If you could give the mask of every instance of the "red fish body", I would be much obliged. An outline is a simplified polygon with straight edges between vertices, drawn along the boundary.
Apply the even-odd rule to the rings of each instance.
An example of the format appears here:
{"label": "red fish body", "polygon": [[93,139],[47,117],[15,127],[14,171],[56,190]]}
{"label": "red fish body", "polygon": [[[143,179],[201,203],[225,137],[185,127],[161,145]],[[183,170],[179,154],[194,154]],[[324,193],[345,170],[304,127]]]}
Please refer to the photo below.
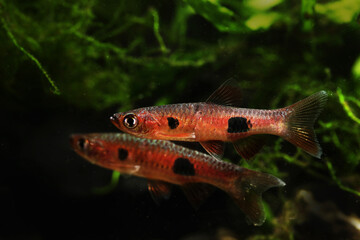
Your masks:
{"label": "red fish body", "polygon": [[182,186],[184,191],[191,202],[195,203],[206,195],[207,189],[201,184],[208,184],[216,187],[226,192],[231,196],[254,225],[260,225],[264,222],[265,218],[264,212],[261,203],[261,194],[269,188],[282,186],[286,185],[281,180],[271,175],[251,170],[226,162],[218,160],[208,155],[176,145],[168,141],[144,139],[137,138],[126,134],[80,134],[71,136],[71,142],[74,149],[77,153],[89,161],[100,166],[117,171],[142,177],[149,179],[149,189],[155,198],[168,195],[170,191],[168,183],[176,184]]}
{"label": "red fish body", "polygon": [[[165,140],[188,141],[193,141],[202,142],[216,139],[220,141],[231,142],[256,134],[267,134],[280,135],[284,134],[287,109],[273,110],[263,110],[240,108],[218,105],[204,102],[202,103],[194,103],[174,104],[163,106],[148,107],[131,111],[131,113],[136,113],[137,117],[145,120],[147,129],[153,129],[142,133],[134,134],[142,137]],[[118,119],[122,118],[117,114]],[[161,127],[166,125],[166,129]]]}
{"label": "red fish body", "polygon": [[[231,98],[238,93],[226,85],[220,87],[206,102],[200,103],[191,103],[177,104],[140,108],[127,112],[114,114],[110,119],[116,127],[125,132],[136,136],[155,139],[182,141],[195,141],[200,142],[205,149],[211,154],[217,157],[221,157],[223,150],[223,142],[232,142],[235,148],[240,155],[246,159],[250,158],[260,150],[262,143],[259,136],[254,135],[268,134],[280,136],[295,145],[303,149],[310,154],[316,157],[320,158],[322,152],[313,129],[314,122],[322,110],[327,100],[327,95],[325,91],[321,91],[309,97],[290,106],[284,108],[272,110],[262,110],[232,107],[227,105],[234,105]],[[225,105],[214,104],[222,101]]]}

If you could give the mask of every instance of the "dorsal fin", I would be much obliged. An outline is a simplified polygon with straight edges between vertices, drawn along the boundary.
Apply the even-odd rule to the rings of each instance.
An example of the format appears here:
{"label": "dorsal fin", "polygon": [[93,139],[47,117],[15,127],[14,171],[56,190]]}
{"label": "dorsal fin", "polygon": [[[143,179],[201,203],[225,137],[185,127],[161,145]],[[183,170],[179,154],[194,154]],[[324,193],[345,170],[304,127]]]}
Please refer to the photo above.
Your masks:
{"label": "dorsal fin", "polygon": [[214,91],[206,101],[206,102],[211,103],[222,105],[238,107],[240,107],[240,106],[242,102],[242,94],[240,88],[237,86],[235,78],[232,77],[223,83],[219,88]]}
{"label": "dorsal fin", "polygon": [[224,153],[224,149],[225,145],[224,142],[215,140],[211,140],[211,141],[200,142],[200,143],[205,150],[211,155],[218,159],[221,159]]}
{"label": "dorsal fin", "polygon": [[214,191],[214,187],[208,184],[204,183],[190,183],[182,185],[182,189],[188,200],[192,206],[196,209],[198,209],[205,199],[209,197],[212,193]]}
{"label": "dorsal fin", "polygon": [[158,204],[164,199],[169,199],[171,192],[171,185],[165,182],[156,180],[148,180],[148,189],[154,201]]}

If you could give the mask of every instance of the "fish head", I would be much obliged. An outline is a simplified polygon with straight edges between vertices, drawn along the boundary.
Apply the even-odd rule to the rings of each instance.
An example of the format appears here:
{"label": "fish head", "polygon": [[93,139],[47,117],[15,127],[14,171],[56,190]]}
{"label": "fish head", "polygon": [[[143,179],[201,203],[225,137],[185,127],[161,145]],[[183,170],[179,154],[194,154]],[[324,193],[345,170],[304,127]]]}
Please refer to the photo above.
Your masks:
{"label": "fish head", "polygon": [[108,147],[107,149],[106,143],[102,139],[98,137],[98,134],[74,134],[70,136],[70,143],[75,152],[93,164],[102,165],[99,163],[105,159],[109,159],[109,156],[110,152]]}
{"label": "fish head", "polygon": [[127,174],[134,174],[140,170],[140,166],[132,161],[133,157],[132,150],[136,144],[136,139],[127,134],[101,133],[92,133],[90,134],[74,134],[70,136],[70,142],[72,146],[76,153],[90,162],[99,166]]}
{"label": "fish head", "polygon": [[138,137],[148,138],[154,135],[158,129],[160,124],[156,117],[149,111],[144,108],[142,109],[137,109],[127,112],[122,112],[113,114],[110,118],[111,122],[118,128],[122,131]]}

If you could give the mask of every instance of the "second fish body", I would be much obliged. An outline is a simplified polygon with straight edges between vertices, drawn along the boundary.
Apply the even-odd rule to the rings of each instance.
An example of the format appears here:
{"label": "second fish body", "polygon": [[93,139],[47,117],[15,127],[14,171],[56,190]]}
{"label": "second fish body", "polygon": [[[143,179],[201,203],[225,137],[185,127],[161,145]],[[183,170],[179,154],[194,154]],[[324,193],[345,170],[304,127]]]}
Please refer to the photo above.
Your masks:
{"label": "second fish body", "polygon": [[198,206],[211,192],[211,187],[214,186],[228,193],[247,216],[249,221],[255,225],[261,225],[265,220],[265,215],[261,200],[262,193],[272,187],[280,187],[286,185],[283,181],[271,175],[244,168],[224,161],[220,161],[208,155],[176,145],[169,141],[145,139],[138,138],[127,134],[101,133],[95,133],[93,134],[75,134],[71,136],[71,143],[74,149],[78,154],[94,164],[123,173],[137,176],[147,178],[149,181],[148,187],[152,195],[155,200],[168,197],[170,193],[170,187],[169,183],[181,186],[189,200],[194,206]]}

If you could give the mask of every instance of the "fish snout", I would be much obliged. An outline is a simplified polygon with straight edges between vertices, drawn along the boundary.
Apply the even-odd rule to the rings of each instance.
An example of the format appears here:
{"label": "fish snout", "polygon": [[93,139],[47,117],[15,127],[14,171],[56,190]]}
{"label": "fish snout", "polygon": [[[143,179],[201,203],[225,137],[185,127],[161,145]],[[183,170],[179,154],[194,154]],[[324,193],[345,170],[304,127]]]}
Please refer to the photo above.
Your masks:
{"label": "fish snout", "polygon": [[110,115],[110,120],[115,126],[119,126],[119,121],[120,115],[117,113],[113,114],[111,117]]}
{"label": "fish snout", "polygon": [[84,148],[85,142],[86,142],[85,138],[78,134],[74,134],[70,135],[70,144],[72,148],[76,151],[81,150],[81,152]]}
{"label": "fish snout", "polygon": [[70,135],[70,139],[69,137],[71,147],[74,148],[76,145],[76,139],[75,135]]}

